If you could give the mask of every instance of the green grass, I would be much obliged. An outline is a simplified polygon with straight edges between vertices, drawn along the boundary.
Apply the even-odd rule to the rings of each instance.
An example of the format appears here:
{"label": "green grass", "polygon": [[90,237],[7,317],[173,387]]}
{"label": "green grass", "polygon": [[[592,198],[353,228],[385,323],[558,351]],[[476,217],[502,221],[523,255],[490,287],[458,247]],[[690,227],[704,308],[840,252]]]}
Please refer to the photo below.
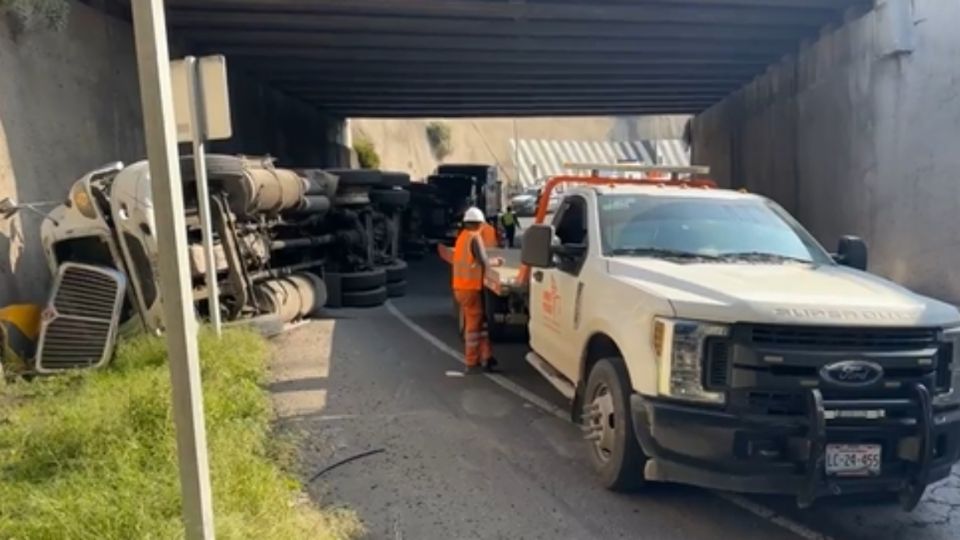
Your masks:
{"label": "green grass", "polygon": [[[180,500],[168,373],[164,343],[157,338],[143,337],[122,343],[111,368],[10,385],[2,389],[0,400],[0,539],[82,539],[181,538]],[[280,444],[270,429],[272,414],[269,398],[260,385],[264,381],[268,348],[260,337],[248,331],[229,330],[220,341],[203,331],[200,342],[207,429],[217,534],[219,538],[282,539],[335,539],[356,537],[362,531],[353,513],[345,510],[322,510],[302,502],[301,485],[282,465],[294,458],[289,445]]]}

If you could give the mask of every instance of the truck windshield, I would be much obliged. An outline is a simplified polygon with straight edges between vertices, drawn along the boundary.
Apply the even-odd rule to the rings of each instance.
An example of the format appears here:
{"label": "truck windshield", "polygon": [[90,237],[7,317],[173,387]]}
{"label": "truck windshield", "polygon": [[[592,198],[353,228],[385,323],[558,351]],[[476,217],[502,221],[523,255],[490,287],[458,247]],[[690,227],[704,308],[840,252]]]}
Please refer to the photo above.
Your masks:
{"label": "truck windshield", "polygon": [[724,199],[701,197],[670,197],[635,194],[615,194],[599,196],[600,221],[603,251],[606,256],[642,256],[702,262],[718,261],[775,262],[798,262],[831,265],[832,260],[818,243],[784,210],[772,202],[762,199]]}

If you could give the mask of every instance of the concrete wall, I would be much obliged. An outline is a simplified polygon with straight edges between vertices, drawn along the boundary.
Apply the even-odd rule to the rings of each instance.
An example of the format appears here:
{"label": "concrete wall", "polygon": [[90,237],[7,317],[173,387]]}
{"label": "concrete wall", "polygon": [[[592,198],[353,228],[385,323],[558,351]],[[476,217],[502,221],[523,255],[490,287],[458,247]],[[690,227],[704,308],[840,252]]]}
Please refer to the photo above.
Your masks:
{"label": "concrete wall", "polygon": [[[0,16],[0,197],[11,196],[21,201],[63,200],[72,181],[90,169],[113,160],[133,161],[145,154],[132,37],[129,25],[101,14],[80,3],[74,5],[65,31],[32,31],[15,37]],[[0,220],[0,305],[13,301],[36,301],[44,298],[48,280],[39,239],[39,218],[25,211],[12,221]]]}
{"label": "concrete wall", "polygon": [[[130,162],[143,159],[145,153],[132,32],[129,23],[108,16],[75,1],[65,31],[40,30],[14,36],[0,13],[0,198],[9,196],[23,202],[63,200],[72,181],[94,167],[115,160]],[[329,142],[334,140],[336,123],[328,120],[314,109],[266,87],[244,74],[232,72],[231,96],[234,114],[234,139],[217,145],[220,151],[254,154],[272,154],[283,163],[298,166],[324,166],[341,158],[341,151]],[[12,220],[0,220],[0,303],[44,300],[49,280],[39,241],[39,218],[24,211]]]}
{"label": "concrete wall", "polygon": [[[628,117],[530,118],[513,118],[437,119],[451,128],[452,153],[443,160],[447,163],[487,163],[499,166],[499,178],[508,181],[516,177],[511,139],[579,140],[598,141],[660,139],[682,139],[689,116],[678,116]],[[418,179],[431,174],[440,163],[433,154],[426,134],[427,125],[436,119],[356,119],[351,122],[354,140],[366,139],[372,142],[380,158],[382,168],[406,171]]]}
{"label": "concrete wall", "polygon": [[[959,3],[937,0],[886,0],[874,11],[835,30],[826,31],[820,40],[803,48],[795,58],[787,58],[744,89],[696,118],[693,129],[694,162],[712,165],[716,178],[726,185],[746,188],[772,197],[798,217],[830,249],[844,233],[863,235],[871,249],[870,269],[924,293],[960,302],[960,274],[953,269],[960,265],[960,155],[955,146],[960,127],[960,62]],[[905,7],[906,18],[897,17],[897,7]],[[912,53],[896,52],[906,46]]]}

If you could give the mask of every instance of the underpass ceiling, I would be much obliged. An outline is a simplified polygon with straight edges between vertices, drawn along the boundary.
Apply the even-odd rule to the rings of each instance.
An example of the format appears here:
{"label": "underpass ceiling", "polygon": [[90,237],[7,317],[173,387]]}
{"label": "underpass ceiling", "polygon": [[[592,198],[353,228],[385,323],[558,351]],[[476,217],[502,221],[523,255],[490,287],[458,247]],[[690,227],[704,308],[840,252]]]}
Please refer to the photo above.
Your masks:
{"label": "underpass ceiling", "polygon": [[191,43],[197,53],[224,53],[231,62],[278,88],[338,116],[371,117],[588,115],[698,113],[749,81],[783,56],[795,52],[803,40],[815,38],[824,28],[862,14],[873,5],[869,0],[226,0],[167,0],[170,33]]}

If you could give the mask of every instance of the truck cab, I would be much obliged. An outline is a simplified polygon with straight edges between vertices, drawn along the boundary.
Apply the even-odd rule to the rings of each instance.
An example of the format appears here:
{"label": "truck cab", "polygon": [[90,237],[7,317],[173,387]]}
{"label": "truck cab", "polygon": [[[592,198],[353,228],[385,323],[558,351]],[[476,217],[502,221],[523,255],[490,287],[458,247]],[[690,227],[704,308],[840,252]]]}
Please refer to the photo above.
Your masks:
{"label": "truck cab", "polygon": [[623,181],[568,188],[551,223],[532,225],[524,234],[522,260],[529,268],[529,361],[571,400],[575,419],[583,423],[592,464],[606,487],[629,490],[649,481],[675,482],[733,491],[792,495],[803,507],[822,496],[864,492],[897,492],[905,509],[914,507],[928,484],[945,477],[960,457],[960,314],[955,307],[920,295],[868,272],[866,246],[856,237],[843,238],[836,254],[829,253],[782,208],[762,196],[682,182],[628,184]]}

